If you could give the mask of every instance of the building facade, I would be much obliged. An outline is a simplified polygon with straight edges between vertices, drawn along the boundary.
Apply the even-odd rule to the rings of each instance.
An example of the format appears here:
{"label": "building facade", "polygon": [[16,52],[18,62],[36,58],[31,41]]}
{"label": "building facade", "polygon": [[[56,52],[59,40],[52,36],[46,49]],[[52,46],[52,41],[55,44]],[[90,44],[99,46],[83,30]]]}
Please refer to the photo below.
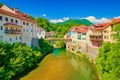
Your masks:
{"label": "building facade", "polygon": [[44,29],[40,27],[41,28],[37,28],[37,35],[38,39],[43,38],[45,38],[45,30]]}
{"label": "building facade", "polygon": [[14,9],[10,8],[5,5],[1,7],[0,8],[0,39],[6,42],[11,43],[20,42],[30,46],[32,46],[33,42],[32,44],[32,39],[36,39],[37,37],[37,29],[36,31],[37,27],[37,24],[35,20],[30,17],[26,14],[25,14],[21,12],[17,10],[19,9]]}

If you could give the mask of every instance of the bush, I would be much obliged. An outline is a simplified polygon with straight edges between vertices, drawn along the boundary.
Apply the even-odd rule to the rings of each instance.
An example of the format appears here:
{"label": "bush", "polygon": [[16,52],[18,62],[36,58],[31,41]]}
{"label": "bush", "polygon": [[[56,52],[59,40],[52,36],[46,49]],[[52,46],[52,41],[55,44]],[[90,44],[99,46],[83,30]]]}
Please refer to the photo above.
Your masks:
{"label": "bush", "polygon": [[29,46],[23,46],[22,44],[18,43],[13,44],[13,45],[8,43],[2,42],[0,42],[0,79],[3,80],[9,80],[13,77],[11,76],[15,76],[15,75],[24,71],[27,69],[32,67],[36,65],[35,64],[42,56],[42,54],[40,52],[32,50]]}

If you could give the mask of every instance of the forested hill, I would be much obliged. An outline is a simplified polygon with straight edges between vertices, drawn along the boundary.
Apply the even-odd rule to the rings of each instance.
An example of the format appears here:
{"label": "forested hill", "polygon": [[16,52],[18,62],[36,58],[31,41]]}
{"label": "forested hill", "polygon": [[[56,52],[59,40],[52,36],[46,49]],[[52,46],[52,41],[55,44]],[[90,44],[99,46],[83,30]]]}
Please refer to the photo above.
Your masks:
{"label": "forested hill", "polygon": [[39,18],[34,19],[37,21],[38,25],[38,27],[42,27],[43,28],[47,31],[49,32],[50,31],[55,31],[57,34],[56,38],[57,37],[62,37],[67,33],[69,29],[73,26],[85,25],[88,26],[92,24],[91,22],[85,19],[78,20],[74,19],[71,19],[64,22],[53,24],[55,23],[50,23],[47,19],[38,17]]}
{"label": "forested hill", "polygon": [[59,25],[83,25],[81,24],[88,26],[92,24],[94,24],[89,21],[90,20],[84,19],[79,20],[75,19],[71,19],[69,20],[68,20],[64,22],[56,23]]}

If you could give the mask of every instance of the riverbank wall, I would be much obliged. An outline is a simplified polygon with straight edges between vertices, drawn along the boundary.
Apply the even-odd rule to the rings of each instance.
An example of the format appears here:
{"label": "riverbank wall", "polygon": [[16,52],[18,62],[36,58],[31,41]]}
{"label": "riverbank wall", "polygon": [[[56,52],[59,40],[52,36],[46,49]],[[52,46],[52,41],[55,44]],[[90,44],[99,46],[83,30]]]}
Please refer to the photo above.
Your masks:
{"label": "riverbank wall", "polygon": [[71,51],[69,52],[75,53],[80,52],[85,54],[91,59],[95,60],[99,53],[99,48],[90,46],[86,43],[81,43],[77,45],[76,46],[71,43],[67,43],[66,46],[66,50]]}

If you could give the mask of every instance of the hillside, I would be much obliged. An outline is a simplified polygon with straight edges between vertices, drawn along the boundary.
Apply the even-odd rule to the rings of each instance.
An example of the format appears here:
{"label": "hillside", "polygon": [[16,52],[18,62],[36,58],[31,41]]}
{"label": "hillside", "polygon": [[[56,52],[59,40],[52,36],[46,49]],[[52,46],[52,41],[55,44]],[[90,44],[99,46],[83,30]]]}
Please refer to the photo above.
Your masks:
{"label": "hillside", "polygon": [[94,24],[92,23],[88,20],[86,19],[76,20],[78,19],[71,19],[69,20],[68,20],[64,22],[56,23],[59,25],[77,25],[75,26],[80,25],[82,25],[83,24],[87,26],[92,25],[90,24]]}

